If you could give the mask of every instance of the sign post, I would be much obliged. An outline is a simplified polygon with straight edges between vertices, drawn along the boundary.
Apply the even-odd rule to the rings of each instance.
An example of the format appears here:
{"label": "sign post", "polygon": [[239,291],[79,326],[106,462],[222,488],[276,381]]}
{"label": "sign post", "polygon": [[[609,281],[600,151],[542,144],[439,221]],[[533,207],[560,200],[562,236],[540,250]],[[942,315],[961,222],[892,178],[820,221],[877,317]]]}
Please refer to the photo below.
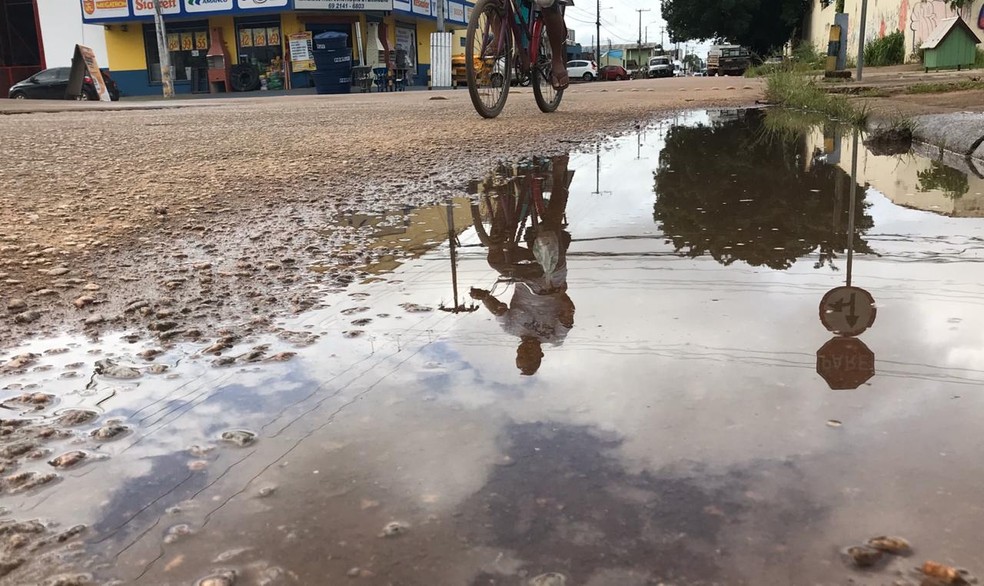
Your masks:
{"label": "sign post", "polygon": [[91,48],[77,44],[72,62],[72,67],[66,92],[66,98],[77,98],[81,96],[83,91],[83,81],[86,73],[92,81],[92,84],[100,101],[112,101],[110,96],[94,53]]}
{"label": "sign post", "polygon": [[823,345],[817,352],[816,371],[827,383],[832,390],[854,390],[872,378],[875,373],[874,363],[875,359],[874,353],[860,340],[855,338],[835,337]]}
{"label": "sign post", "polygon": [[858,287],[848,286],[841,286],[828,291],[821,300],[819,310],[820,322],[830,331],[841,336],[857,336],[869,328],[874,323],[876,316],[875,301],[869,292]]}

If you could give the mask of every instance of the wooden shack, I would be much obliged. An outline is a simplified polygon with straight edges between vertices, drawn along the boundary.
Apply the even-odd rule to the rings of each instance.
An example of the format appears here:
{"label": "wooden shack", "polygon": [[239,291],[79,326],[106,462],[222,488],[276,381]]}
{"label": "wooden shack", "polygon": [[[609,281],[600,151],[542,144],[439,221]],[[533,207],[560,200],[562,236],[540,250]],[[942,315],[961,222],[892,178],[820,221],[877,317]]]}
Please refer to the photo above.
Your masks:
{"label": "wooden shack", "polygon": [[939,26],[921,46],[925,70],[952,68],[960,69],[973,67],[976,60],[976,49],[980,41],[975,32],[960,17],[951,17],[941,21]]}

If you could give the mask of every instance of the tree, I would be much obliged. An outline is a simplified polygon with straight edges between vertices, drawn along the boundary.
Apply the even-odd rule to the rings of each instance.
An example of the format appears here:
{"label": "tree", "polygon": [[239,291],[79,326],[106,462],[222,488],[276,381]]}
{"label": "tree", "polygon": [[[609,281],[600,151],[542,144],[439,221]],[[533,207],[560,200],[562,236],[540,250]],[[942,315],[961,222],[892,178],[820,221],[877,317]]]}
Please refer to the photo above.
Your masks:
{"label": "tree", "polygon": [[683,57],[682,62],[688,71],[698,71],[704,68],[704,62],[700,57],[695,54],[688,54]]}
{"label": "tree", "polygon": [[719,39],[747,47],[759,55],[766,55],[780,48],[796,35],[810,5],[810,0],[662,0],[662,14],[668,25],[671,40]]}
{"label": "tree", "polygon": [[[800,258],[816,255],[815,268],[830,265],[847,247],[849,176],[839,167],[823,164],[808,165],[801,155],[806,149],[806,137],[770,138],[763,133],[763,112],[750,109],[708,125],[674,127],[668,133],[655,176],[654,221],[678,254],[693,258],[707,255],[726,266],[739,260],[755,267],[764,266],[779,270],[788,269]],[[872,217],[866,213],[865,189],[856,185],[858,195],[854,223],[857,234],[853,241],[855,253],[872,253],[863,235],[874,226]],[[840,200],[836,182],[841,182]]]}

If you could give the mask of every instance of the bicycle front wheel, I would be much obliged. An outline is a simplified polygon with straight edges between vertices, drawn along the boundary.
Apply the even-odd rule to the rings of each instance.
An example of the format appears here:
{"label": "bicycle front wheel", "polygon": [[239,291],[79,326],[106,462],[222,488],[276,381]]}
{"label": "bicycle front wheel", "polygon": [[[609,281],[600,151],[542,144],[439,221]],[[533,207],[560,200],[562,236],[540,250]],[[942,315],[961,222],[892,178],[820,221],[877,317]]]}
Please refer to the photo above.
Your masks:
{"label": "bicycle front wheel", "polygon": [[501,113],[508,95],[512,77],[511,55],[512,43],[511,29],[505,17],[506,12],[502,0],[478,0],[472,12],[467,31],[465,56],[468,88],[471,100],[476,110],[484,118],[494,118]]}
{"label": "bicycle front wheel", "polygon": [[541,21],[536,24],[539,30],[538,53],[532,72],[533,91],[535,100],[540,110],[545,113],[552,113],[557,109],[562,99],[564,90],[555,90],[551,82],[552,62],[552,51],[545,27]]}

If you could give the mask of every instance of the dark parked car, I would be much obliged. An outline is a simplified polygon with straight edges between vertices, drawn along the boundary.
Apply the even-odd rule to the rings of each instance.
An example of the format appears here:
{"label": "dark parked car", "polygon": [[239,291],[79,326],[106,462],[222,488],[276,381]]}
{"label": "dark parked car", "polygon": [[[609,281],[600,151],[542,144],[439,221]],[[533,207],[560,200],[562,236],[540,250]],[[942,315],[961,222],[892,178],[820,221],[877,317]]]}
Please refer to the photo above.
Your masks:
{"label": "dark parked car", "polygon": [[615,81],[624,80],[628,80],[631,76],[626,69],[618,65],[609,65],[602,68],[599,73],[600,79],[604,81],[615,80]]}
{"label": "dark parked car", "polygon": [[[83,89],[81,95],[76,97],[66,96],[71,70],[68,66],[46,69],[12,86],[7,94],[10,99],[66,99],[95,100],[99,99],[91,78],[87,73],[83,80]],[[100,69],[112,101],[118,101],[120,96],[116,83],[112,80],[108,69]]]}

